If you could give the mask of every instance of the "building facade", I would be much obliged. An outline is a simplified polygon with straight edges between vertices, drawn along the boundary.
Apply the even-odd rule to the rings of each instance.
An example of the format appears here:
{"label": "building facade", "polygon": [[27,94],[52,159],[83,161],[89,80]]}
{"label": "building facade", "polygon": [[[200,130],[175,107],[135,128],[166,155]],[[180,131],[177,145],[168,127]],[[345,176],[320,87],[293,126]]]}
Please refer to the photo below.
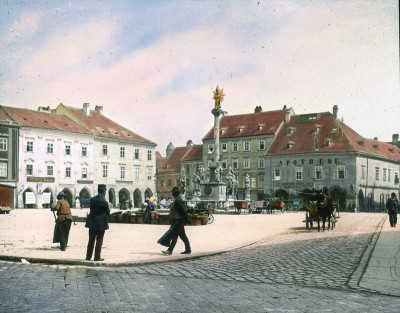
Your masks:
{"label": "building facade", "polygon": [[62,191],[67,194],[67,200],[72,207],[79,207],[80,201],[87,200],[97,193],[97,184],[105,184],[109,187],[106,197],[113,207],[119,207],[124,208],[131,203],[139,208],[146,195],[152,195],[155,191],[155,148],[156,144],[144,138],[108,119],[101,114],[102,106],[90,111],[89,103],[85,103],[82,109],[67,107],[61,104],[55,109],[41,108],[36,111],[2,106],[1,108],[7,115],[10,121],[16,123],[19,127],[18,174],[16,207],[47,207],[54,202],[57,194]]}
{"label": "building facade", "polygon": [[[255,109],[255,113],[229,116],[227,115],[223,116],[220,121],[219,149],[220,153],[220,161],[223,171],[223,176],[222,181],[226,181],[224,177],[229,167],[232,167],[238,183],[238,188],[237,199],[244,199],[244,191],[246,174],[250,177],[251,194],[250,196],[252,200],[259,200],[264,198],[265,181],[264,181],[266,164],[265,163],[265,155],[274,140],[276,134],[282,126],[285,120],[295,113],[293,110],[285,107],[281,110],[264,112],[259,108]],[[203,158],[204,167],[208,168],[209,164],[213,161],[214,145],[214,129],[211,129],[203,139]]]}
{"label": "building facade", "polygon": [[328,187],[330,194],[338,204],[341,211],[383,211],[386,201],[393,191],[398,195],[399,186],[400,155],[398,146],[374,140],[363,138],[348,126],[337,119],[337,106],[335,106],[332,114],[328,112],[299,115],[295,115],[286,121],[278,133],[274,142],[266,154],[265,183],[264,192],[267,198],[294,199],[307,200],[313,188],[318,189]]}
{"label": "building facade", "polygon": [[11,120],[0,105],[0,207],[6,207],[15,208],[17,201],[18,162],[19,132],[19,127],[15,122]]}

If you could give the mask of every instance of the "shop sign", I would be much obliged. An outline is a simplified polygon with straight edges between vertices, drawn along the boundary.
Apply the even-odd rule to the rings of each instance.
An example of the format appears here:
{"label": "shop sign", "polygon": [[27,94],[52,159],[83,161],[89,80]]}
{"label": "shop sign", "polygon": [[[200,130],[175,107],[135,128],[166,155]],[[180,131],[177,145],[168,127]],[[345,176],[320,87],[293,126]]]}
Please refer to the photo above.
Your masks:
{"label": "shop sign", "polygon": [[27,182],[44,182],[48,183],[56,181],[54,177],[36,177],[30,176],[28,177],[27,178]]}

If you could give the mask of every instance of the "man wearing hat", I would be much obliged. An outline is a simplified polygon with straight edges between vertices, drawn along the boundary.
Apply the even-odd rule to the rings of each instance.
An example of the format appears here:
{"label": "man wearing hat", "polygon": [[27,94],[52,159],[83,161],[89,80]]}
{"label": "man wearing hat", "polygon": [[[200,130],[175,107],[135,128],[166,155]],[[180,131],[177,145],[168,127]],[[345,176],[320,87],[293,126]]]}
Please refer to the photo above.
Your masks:
{"label": "man wearing hat", "polygon": [[170,219],[172,222],[170,229],[158,240],[158,243],[165,246],[169,246],[167,250],[162,252],[167,255],[171,255],[176,244],[178,236],[184,243],[185,247],[185,251],[180,254],[191,254],[191,249],[190,244],[185,232],[184,226],[188,220],[188,216],[185,204],[181,197],[179,187],[173,187],[172,192],[171,190],[174,200],[170,207]]}
{"label": "man wearing hat", "polygon": [[53,242],[59,242],[61,251],[65,251],[68,243],[69,234],[72,220],[72,216],[69,203],[66,200],[67,196],[64,192],[60,192],[57,196],[57,201],[56,205],[52,209],[52,211],[57,211],[57,215],[55,231]]}
{"label": "man wearing hat", "polygon": [[90,199],[90,213],[88,216],[85,227],[89,228],[89,239],[88,243],[87,248],[86,260],[90,260],[93,254],[93,250],[95,248],[94,261],[105,261],[101,256],[101,251],[105,230],[109,229],[107,217],[110,215],[110,211],[108,203],[105,199],[106,190],[106,185],[102,184],[98,184],[98,195]]}

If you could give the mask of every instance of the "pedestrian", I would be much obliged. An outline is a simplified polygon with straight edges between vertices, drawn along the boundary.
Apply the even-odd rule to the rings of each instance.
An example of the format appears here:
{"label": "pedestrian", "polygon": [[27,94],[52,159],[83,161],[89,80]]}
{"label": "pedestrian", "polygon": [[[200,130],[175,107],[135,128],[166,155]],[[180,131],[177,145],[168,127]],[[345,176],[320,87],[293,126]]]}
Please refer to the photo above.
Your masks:
{"label": "pedestrian", "polygon": [[101,251],[105,230],[109,229],[107,217],[110,215],[110,211],[108,203],[105,199],[106,190],[106,185],[102,184],[98,184],[98,195],[90,199],[90,214],[88,215],[85,227],[89,229],[89,239],[87,247],[86,260],[90,260],[93,254],[93,250],[95,248],[94,261],[105,261],[101,256]]}
{"label": "pedestrian", "polygon": [[391,194],[391,198],[388,199],[386,203],[386,208],[388,212],[390,225],[392,227],[396,227],[397,221],[397,216],[399,207],[399,203],[395,193],[394,192]]}
{"label": "pedestrian", "polygon": [[173,187],[172,192],[171,190],[174,200],[170,206],[170,219],[172,223],[169,229],[157,242],[162,245],[168,247],[168,249],[161,252],[167,255],[171,255],[176,244],[178,236],[183,241],[185,246],[185,250],[181,254],[191,254],[191,249],[188,237],[186,235],[184,226],[188,221],[188,216],[186,207],[184,202],[180,194],[180,187]]}
{"label": "pedestrian", "polygon": [[144,224],[151,224],[151,206],[149,197],[146,197],[145,202],[144,201],[143,206],[145,210],[143,221]]}
{"label": "pedestrian", "polygon": [[57,214],[55,229],[54,233],[53,242],[59,242],[61,251],[65,251],[68,243],[69,234],[71,226],[72,220],[72,216],[69,203],[66,200],[66,195],[64,192],[60,192],[57,196],[57,202],[52,209],[53,213],[56,210]]}

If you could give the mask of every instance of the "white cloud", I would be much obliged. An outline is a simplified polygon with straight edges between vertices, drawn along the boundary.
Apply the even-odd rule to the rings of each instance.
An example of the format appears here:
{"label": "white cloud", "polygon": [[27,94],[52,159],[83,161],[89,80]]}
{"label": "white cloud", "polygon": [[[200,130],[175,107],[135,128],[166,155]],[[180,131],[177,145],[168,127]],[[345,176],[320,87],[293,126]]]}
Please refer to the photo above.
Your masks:
{"label": "white cloud", "polygon": [[3,40],[8,43],[27,40],[28,37],[35,33],[39,26],[42,21],[42,13],[39,11],[24,11],[17,20],[15,20],[13,24],[8,28],[8,33],[4,35]]}

